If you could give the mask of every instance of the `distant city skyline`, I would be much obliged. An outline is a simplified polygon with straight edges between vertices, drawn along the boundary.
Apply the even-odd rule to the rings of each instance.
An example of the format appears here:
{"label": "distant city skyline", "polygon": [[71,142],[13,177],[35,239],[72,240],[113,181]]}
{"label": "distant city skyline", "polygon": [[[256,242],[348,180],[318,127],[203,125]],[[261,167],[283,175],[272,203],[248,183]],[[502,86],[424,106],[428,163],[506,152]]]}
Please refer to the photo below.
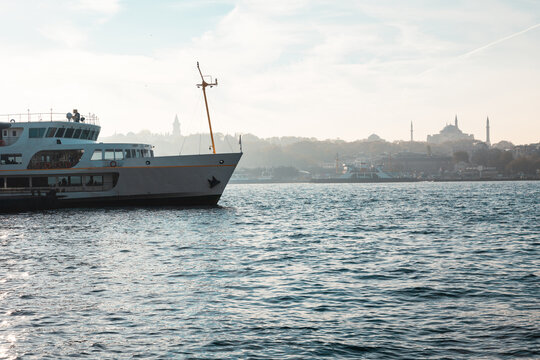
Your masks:
{"label": "distant city skyline", "polygon": [[[392,140],[386,139],[378,134],[373,133],[365,137],[366,138],[351,139],[351,141],[358,140],[365,140],[373,136],[386,141],[399,141],[422,142],[430,142],[429,138],[440,135],[436,133],[432,134],[428,134],[426,139],[418,139],[414,137],[414,122],[411,121],[409,133],[410,136],[409,140],[404,139],[394,139]],[[474,134],[467,134],[463,133],[463,139],[468,139],[472,136],[474,140],[484,142],[489,145],[492,145],[490,138],[490,128],[489,117],[487,117],[485,123],[484,138],[475,136]],[[181,124],[177,113],[174,118],[174,122],[172,124],[172,136],[181,136]],[[458,119],[456,114],[454,120],[454,125],[448,122],[446,122],[439,132],[439,133],[443,132],[449,125],[454,126],[461,132],[458,126]],[[293,136],[295,135],[282,135],[276,137],[282,137]],[[455,141],[460,139],[454,139],[448,138],[447,141]],[[507,139],[502,139],[498,141],[511,141]],[[149,129],[142,129],[145,131],[152,131]],[[196,133],[184,134],[187,135],[192,135]],[[235,135],[233,134],[224,134],[227,135]],[[321,140],[328,140],[326,139],[318,139]],[[256,136],[258,134],[251,134]],[[261,138],[265,138],[263,135]],[[517,142],[515,145],[519,145]],[[202,132],[205,133],[204,129]]]}
{"label": "distant city skyline", "polygon": [[177,0],[139,1],[103,0],[59,0],[49,1],[0,2],[0,43],[4,56],[0,57],[0,94],[3,104],[0,113],[53,111],[62,112],[75,108],[100,115],[103,135],[148,129],[157,133],[169,131],[174,114],[178,114],[184,134],[207,131],[201,92],[194,85],[200,81],[195,64],[200,61],[203,72],[219,78],[219,86],[208,91],[214,131],[225,133],[251,133],[261,137],[294,136],[349,140],[363,139],[374,133],[389,141],[410,139],[410,123],[414,123],[414,140],[425,141],[427,135],[436,134],[457,114],[464,132],[485,142],[487,116],[490,122],[490,143],[506,140],[518,144],[540,142],[540,66],[540,2],[500,0],[469,2],[383,0],[378,2],[345,0],[340,2],[312,1]]}

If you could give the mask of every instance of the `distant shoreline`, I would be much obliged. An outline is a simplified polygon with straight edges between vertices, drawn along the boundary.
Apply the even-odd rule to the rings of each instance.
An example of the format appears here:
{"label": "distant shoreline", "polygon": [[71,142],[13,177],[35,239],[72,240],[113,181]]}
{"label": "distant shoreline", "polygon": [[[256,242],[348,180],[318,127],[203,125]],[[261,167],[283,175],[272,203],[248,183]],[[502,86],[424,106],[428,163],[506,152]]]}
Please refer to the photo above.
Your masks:
{"label": "distant shoreline", "polygon": [[329,181],[323,181],[327,179],[321,179],[317,181],[305,180],[300,180],[296,181],[292,180],[249,180],[229,181],[229,184],[294,184],[298,183],[309,184],[352,184],[350,183],[359,184],[377,184],[400,183],[414,183],[437,182],[509,182],[538,181],[540,181],[540,179],[442,179],[420,180],[403,179],[405,180],[401,181],[398,179],[391,181],[333,181],[329,179]]}

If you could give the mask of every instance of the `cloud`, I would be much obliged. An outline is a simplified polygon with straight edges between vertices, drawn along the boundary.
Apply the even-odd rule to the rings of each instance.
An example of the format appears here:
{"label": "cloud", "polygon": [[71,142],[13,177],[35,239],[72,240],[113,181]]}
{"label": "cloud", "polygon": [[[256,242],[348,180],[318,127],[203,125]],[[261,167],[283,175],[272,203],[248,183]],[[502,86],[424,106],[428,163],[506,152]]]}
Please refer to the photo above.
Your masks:
{"label": "cloud", "polygon": [[69,22],[63,22],[65,23],[60,23],[45,25],[39,28],[39,32],[45,37],[53,41],[63,45],[71,48],[81,46],[85,42],[87,38],[87,34],[83,30]]}
{"label": "cloud", "polygon": [[78,0],[72,5],[74,9],[84,11],[88,11],[102,14],[107,15],[113,15],[117,13],[121,8],[120,1],[118,0]]}
{"label": "cloud", "polygon": [[[69,24],[57,27],[55,21],[39,28],[43,35],[66,46],[62,50],[10,51],[10,56],[0,58],[0,96],[15,109],[69,109],[75,107],[101,114],[104,134],[148,129],[159,132],[169,131],[175,113],[179,114],[183,132],[205,131],[206,127],[200,91],[195,86],[200,80],[194,63],[200,61],[203,72],[219,78],[220,85],[208,93],[215,130],[228,133],[251,132],[261,136],[298,135],[353,140],[374,133],[388,139],[408,138],[410,121],[414,120],[415,138],[419,139],[436,132],[457,112],[464,131],[482,134],[486,114],[493,120],[493,142],[504,135],[514,142],[537,142],[540,125],[534,118],[539,109],[535,99],[540,97],[540,71],[534,62],[540,55],[537,31],[502,39],[538,22],[526,11],[507,1],[492,2],[487,15],[485,3],[458,5],[413,1],[403,4],[398,2],[314,1],[276,2],[238,0],[231,10],[189,41],[176,41],[175,34],[181,34],[187,21],[180,10],[174,24],[165,24],[173,39],[164,46],[141,48],[141,56],[123,48],[121,38],[105,52],[90,48],[95,30]],[[91,11],[97,17],[119,14],[120,5],[84,10],[82,1],[71,12]],[[475,56],[467,56],[451,66],[419,76],[424,71],[472,50]],[[112,21],[106,31],[119,31]],[[121,6],[129,9],[129,1]],[[145,24],[149,29],[156,23]]]}

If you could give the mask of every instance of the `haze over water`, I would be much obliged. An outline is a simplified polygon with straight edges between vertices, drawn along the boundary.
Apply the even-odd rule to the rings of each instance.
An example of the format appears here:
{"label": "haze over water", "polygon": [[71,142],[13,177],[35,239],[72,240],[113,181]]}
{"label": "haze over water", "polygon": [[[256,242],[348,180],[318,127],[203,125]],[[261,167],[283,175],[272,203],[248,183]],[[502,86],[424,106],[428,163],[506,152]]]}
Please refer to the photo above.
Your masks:
{"label": "haze over water", "polygon": [[2,216],[0,232],[0,358],[175,358],[235,359],[240,358],[507,358],[540,356],[540,224],[540,182],[481,182],[473,183],[229,185],[217,208],[175,209],[168,208],[74,209]]}

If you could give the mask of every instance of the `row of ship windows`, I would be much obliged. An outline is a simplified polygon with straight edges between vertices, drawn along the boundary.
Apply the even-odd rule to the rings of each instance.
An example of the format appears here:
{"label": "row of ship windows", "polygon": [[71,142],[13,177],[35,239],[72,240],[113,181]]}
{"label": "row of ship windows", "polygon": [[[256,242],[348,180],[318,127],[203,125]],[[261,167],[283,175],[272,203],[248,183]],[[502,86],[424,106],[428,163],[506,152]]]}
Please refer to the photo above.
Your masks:
{"label": "row of ship windows", "polygon": [[87,175],[83,176],[66,176],[44,177],[5,177],[7,178],[0,177],[0,188],[36,188],[55,187],[86,186],[103,186],[103,175]]}
{"label": "row of ship windows", "polygon": [[3,165],[18,164],[22,164],[22,154],[3,154],[1,155],[0,156],[0,164]]}
{"label": "row of ship windows", "polygon": [[92,155],[91,160],[121,160],[131,158],[143,158],[154,157],[154,153],[153,150],[141,149],[106,149],[104,150],[100,149],[96,149]]}
{"label": "row of ship windows", "polygon": [[[57,138],[69,138],[89,140],[96,140],[99,134],[99,131],[78,129],[72,128],[61,128],[52,127],[48,128],[29,128],[29,138],[41,138],[45,137],[50,138],[54,137]],[[6,132],[3,136],[7,136]]]}
{"label": "row of ship windows", "polygon": [[[155,156],[153,150],[141,149],[104,149],[106,150],[96,149],[92,155],[91,160],[120,160],[132,158],[150,158]],[[83,150],[60,150],[58,151],[43,151],[38,153],[33,157],[31,162],[46,162],[50,163],[51,161],[62,160],[71,162],[78,161],[82,155]],[[2,154],[0,157],[0,165],[11,165],[22,164],[22,154]],[[62,155],[66,155],[66,159],[61,159]],[[35,156],[37,155],[48,155],[46,156]],[[77,156],[71,153],[75,152]]]}

